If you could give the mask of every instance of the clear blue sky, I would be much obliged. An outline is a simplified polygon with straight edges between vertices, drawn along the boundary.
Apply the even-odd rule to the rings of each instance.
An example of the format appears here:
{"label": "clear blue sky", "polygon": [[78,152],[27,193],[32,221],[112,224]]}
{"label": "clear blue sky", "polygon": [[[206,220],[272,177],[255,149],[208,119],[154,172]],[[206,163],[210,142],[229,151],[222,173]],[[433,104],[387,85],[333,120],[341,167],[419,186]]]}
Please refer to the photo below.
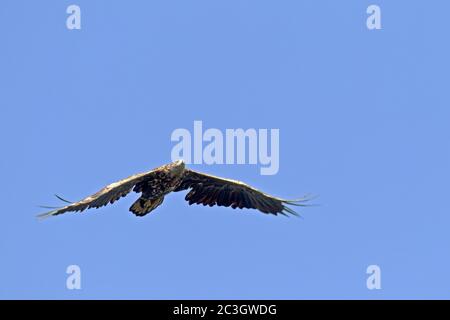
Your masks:
{"label": "clear blue sky", "polygon": [[[450,172],[449,33],[448,15],[450,4],[445,1],[205,1],[2,1],[0,5],[0,133],[1,149],[0,298],[214,298],[450,298],[450,213],[448,208]],[[42,211],[37,205],[58,205],[54,192],[75,201],[118,179],[170,162],[170,133],[177,128],[192,128],[194,120],[202,120],[206,128],[280,128],[280,169],[278,175],[262,176],[255,165],[195,165],[195,169],[248,182],[266,192],[293,199],[309,192],[320,195],[319,206],[301,210],[304,219],[267,216],[256,212],[186,205],[182,193],[170,195],[159,209],[142,219],[127,212],[136,195],[123,199],[114,206],[38,221],[34,216]],[[366,7],[374,2],[382,9],[382,30],[369,31],[366,27]],[[74,3],[82,8],[82,30],[66,29],[66,7]],[[66,290],[67,265],[80,265],[82,273],[82,290]],[[380,265],[382,290],[366,289],[366,267],[373,264]]]}

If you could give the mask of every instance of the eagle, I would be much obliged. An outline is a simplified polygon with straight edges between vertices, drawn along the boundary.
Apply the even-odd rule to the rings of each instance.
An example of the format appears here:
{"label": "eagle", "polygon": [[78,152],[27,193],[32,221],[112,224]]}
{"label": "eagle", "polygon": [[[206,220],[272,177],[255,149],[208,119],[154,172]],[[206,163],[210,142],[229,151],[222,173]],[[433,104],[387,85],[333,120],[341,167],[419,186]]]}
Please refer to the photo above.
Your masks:
{"label": "eagle", "polygon": [[256,209],[263,213],[275,215],[298,215],[290,206],[306,206],[307,197],[295,200],[288,200],[275,197],[264,193],[242,182],[210,175],[187,169],[183,160],[178,160],[143,173],[140,173],[110,184],[93,194],[77,202],[70,202],[58,196],[59,199],[70,204],[59,208],[51,207],[45,207],[55,209],[37,216],[43,218],[59,215],[68,212],[82,212],[87,209],[98,208],[111,204],[133,191],[140,194],[139,198],[133,203],[129,209],[135,215],[141,217],[146,215],[162,204],[165,196],[170,193],[189,190],[185,197],[189,204],[200,204],[211,206],[220,206],[243,209],[243,208]]}

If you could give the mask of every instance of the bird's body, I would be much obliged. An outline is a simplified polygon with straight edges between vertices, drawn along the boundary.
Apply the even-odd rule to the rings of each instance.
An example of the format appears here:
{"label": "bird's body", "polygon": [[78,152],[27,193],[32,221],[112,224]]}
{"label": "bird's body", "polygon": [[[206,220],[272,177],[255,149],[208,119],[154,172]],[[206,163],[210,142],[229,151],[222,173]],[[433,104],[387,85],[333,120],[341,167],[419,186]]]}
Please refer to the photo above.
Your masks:
{"label": "bird's body", "polygon": [[191,204],[200,204],[212,206],[216,205],[237,208],[249,208],[256,209],[264,213],[278,215],[276,214],[297,213],[285,205],[303,206],[306,198],[295,200],[286,200],[270,196],[241,182],[212,176],[187,169],[183,161],[179,160],[144,173],[134,175],[111,184],[105,187],[96,193],[81,200],[43,214],[39,217],[45,217],[57,215],[67,212],[81,212],[90,208],[97,208],[113,203],[133,191],[142,195],[133,203],[129,210],[137,216],[143,216],[155,209],[161,204],[168,193],[191,189],[184,199]]}
{"label": "bird's body", "polygon": [[180,162],[181,163],[173,163],[162,166],[152,171],[154,172],[153,177],[146,179],[139,183],[134,187],[133,191],[142,193],[141,197],[130,207],[130,211],[139,216],[144,215],[153,210],[162,203],[165,195],[173,191],[181,185],[183,177],[185,173],[185,168],[184,163]]}

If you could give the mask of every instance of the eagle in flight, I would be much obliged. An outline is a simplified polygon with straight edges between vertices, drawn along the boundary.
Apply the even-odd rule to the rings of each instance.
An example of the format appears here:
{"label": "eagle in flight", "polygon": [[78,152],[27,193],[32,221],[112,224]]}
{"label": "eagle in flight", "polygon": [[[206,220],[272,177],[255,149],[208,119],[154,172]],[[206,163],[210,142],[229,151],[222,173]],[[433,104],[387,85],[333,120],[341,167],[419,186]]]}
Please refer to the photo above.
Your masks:
{"label": "eagle in flight", "polygon": [[242,209],[243,208],[256,209],[266,214],[281,215],[289,214],[298,215],[295,211],[288,207],[289,205],[298,206],[306,206],[307,198],[292,200],[282,199],[268,195],[242,182],[234,180],[221,178],[187,169],[183,161],[179,160],[144,173],[136,174],[108,185],[96,193],[76,202],[72,203],[57,196],[60,199],[70,204],[37,216],[43,218],[70,212],[80,212],[92,208],[99,208],[113,203],[133,191],[142,195],[132,205],[129,210],[137,216],[144,216],[161,205],[167,193],[189,190],[185,198],[189,205],[198,204],[213,206],[215,205]]}

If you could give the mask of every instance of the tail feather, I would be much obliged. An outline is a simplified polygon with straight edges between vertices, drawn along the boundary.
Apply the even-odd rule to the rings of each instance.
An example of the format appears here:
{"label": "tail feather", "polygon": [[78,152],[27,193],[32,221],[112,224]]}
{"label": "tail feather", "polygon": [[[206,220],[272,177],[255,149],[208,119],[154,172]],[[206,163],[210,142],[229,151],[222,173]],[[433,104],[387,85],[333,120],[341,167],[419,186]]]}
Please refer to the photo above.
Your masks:
{"label": "tail feather", "polygon": [[162,204],[164,197],[162,196],[158,198],[152,199],[148,199],[144,198],[141,196],[140,198],[136,200],[130,208],[130,211],[136,215],[137,216],[143,216],[147,214],[158,207],[158,206]]}

